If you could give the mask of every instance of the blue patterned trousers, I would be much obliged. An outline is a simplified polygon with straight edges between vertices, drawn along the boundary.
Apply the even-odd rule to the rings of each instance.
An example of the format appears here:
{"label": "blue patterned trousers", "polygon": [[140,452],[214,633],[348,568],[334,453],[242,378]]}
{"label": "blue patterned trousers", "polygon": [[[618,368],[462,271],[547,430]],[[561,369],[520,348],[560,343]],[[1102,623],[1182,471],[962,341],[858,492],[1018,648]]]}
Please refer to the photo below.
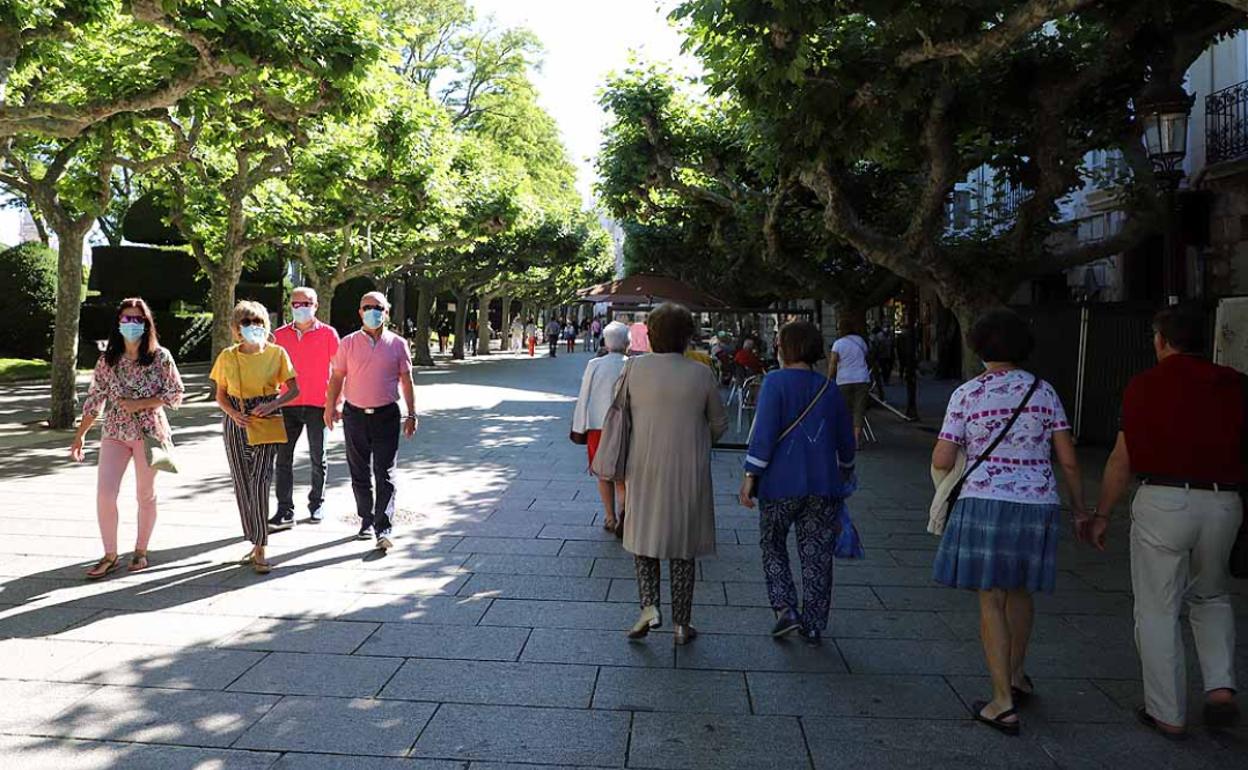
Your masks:
{"label": "blue patterned trousers", "polygon": [[841,529],[840,512],[843,500],[829,497],[809,496],[761,501],[760,544],[770,604],[776,611],[798,610],[798,599],[789,562],[787,543],[790,527],[795,528],[802,579],[802,609],[800,614],[803,630],[823,632],[827,627],[833,583],[834,548]]}

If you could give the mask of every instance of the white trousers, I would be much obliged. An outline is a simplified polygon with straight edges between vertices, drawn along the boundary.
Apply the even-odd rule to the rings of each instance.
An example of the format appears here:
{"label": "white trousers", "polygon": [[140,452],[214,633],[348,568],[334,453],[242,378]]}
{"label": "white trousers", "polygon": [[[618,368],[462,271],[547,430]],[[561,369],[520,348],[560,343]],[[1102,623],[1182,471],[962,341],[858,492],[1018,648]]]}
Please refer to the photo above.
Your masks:
{"label": "white trousers", "polygon": [[1133,500],[1130,548],[1136,643],[1142,664],[1146,711],[1157,720],[1173,725],[1186,725],[1186,662],[1179,617],[1185,599],[1187,604],[1205,691],[1226,688],[1236,689],[1234,666],[1235,632],[1234,613],[1228,588],[1228,559],[1242,516],[1241,502],[1237,493],[1144,485]]}

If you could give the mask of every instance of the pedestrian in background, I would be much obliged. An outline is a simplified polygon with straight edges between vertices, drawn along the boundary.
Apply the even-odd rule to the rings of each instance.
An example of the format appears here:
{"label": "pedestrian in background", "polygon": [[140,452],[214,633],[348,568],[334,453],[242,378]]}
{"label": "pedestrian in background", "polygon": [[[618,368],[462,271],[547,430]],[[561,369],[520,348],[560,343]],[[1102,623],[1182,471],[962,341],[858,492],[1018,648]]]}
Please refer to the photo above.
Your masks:
{"label": "pedestrian in background", "polygon": [[527,342],[529,356],[534,358],[536,349],[538,329],[536,324],[533,318],[529,318],[525,325],[525,338]]}
{"label": "pedestrian in background", "polygon": [[[607,354],[590,360],[585,369],[573,417],[572,433],[585,435],[589,464],[593,463],[601,438],[603,423],[614,396],[615,388],[627,359],[628,327],[621,323],[612,323],[607,326],[604,334]],[[625,484],[623,480],[612,481],[599,479],[597,483],[604,510],[604,529],[621,536],[623,531],[616,514],[618,500],[621,504],[625,496]]]}
{"label": "pedestrian in background", "polygon": [[871,380],[868,343],[863,337],[858,322],[843,319],[840,324],[841,335],[834,343],[828,357],[828,377],[834,380],[852,414],[855,439],[860,445]]}
{"label": "pedestrian in background", "polygon": [[231,315],[231,328],[237,343],[218,354],[209,376],[215,384],[216,400],[224,414],[223,436],[244,535],[254,546],[244,561],[260,574],[267,574],[272,568],[264,556],[267,542],[270,483],[277,453],[286,440],[283,417],[269,417],[300,394],[294,367],[286,350],[269,342],[269,313],[259,302],[243,301],[237,304]]}
{"label": "pedestrian in background", "polygon": [[517,316],[511,321],[510,332],[511,339],[509,348],[514,352],[520,352],[524,346],[524,325],[519,316]]}
{"label": "pedestrian in background", "polygon": [[715,553],[714,498],[710,465],[711,444],[725,432],[728,420],[711,370],[683,355],[696,329],[691,312],[679,305],[665,302],[648,317],[648,338],[653,354],[630,360],[623,380],[630,406],[632,427],[626,467],[626,516],[624,520],[624,546],[635,558],[642,613],[628,635],[638,639],[662,624],[659,606],[660,559],[669,559],[675,645],[685,645],[697,635],[691,623],[696,558]]}
{"label": "pedestrian in background", "polygon": [[298,287],[291,291],[292,322],[277,329],[274,333],[275,343],[285,349],[291,359],[299,386],[299,395],[281,410],[288,440],[279,449],[276,460],[276,491],[278,509],[269,523],[271,530],[289,529],[295,523],[295,508],[293,496],[294,478],[293,467],[296,446],[301,435],[306,429],[311,471],[311,484],[308,497],[309,522],[316,523],[322,522],[326,471],[326,429],[323,418],[328,381],[331,373],[331,363],[338,350],[339,336],[333,326],[320,322],[316,317],[318,299],[316,291],[308,287]]}
{"label": "pedestrian in background", "polygon": [[890,384],[891,374],[894,363],[894,341],[892,332],[876,325],[871,335],[870,346],[871,353],[882,394],[882,388]]}
{"label": "pedestrian in background", "polygon": [[[764,378],[744,467],[745,474],[738,497],[743,506],[753,509],[756,496],[761,509],[760,542],[770,604],[778,617],[771,634],[778,638],[797,630],[808,643],[818,645],[827,626],[833,583],[833,566],[837,540],[845,526],[845,496],[854,468],[855,444],[850,413],[840,393],[815,366],[823,357],[823,337],[810,321],[794,321],[780,329],[778,345],[783,368]],[[800,613],[787,548],[789,529],[796,529],[803,593]]]}
{"label": "pedestrian in background", "polygon": [[557,353],[563,328],[563,324],[552,316],[545,328],[545,336],[549,349],[549,356],[553,358],[557,357]]}
{"label": "pedestrian in background", "polygon": [[149,463],[146,442],[168,443],[172,434],[164,409],[179,407],[185,389],[171,353],[161,346],[151,310],[142,298],[127,298],[119,304],[104,353],[97,360],[81,421],[69,448],[73,461],[82,462],[85,436],[102,414],[103,418],[97,475],[97,519],[105,554],[86,574],[87,579],[100,579],[119,567],[118,540],[119,513],[117,500],[126,468],[134,461],[138,518],[136,543],[127,569],[133,573],[149,567],[147,551],[157,518],[156,471]]}
{"label": "pedestrian in background", "polygon": [[469,318],[466,324],[465,344],[466,348],[466,353],[471,356],[476,354],[479,336],[479,324],[475,318]]}
{"label": "pedestrian in background", "polygon": [[1236,628],[1228,572],[1229,554],[1242,521],[1241,489],[1244,482],[1245,377],[1229,367],[1215,365],[1199,355],[1204,349],[1205,326],[1200,315],[1189,308],[1167,308],[1155,316],[1153,342],[1158,365],[1130,380],[1123,398],[1121,429],[1105,470],[1096,514],[1082,526],[1081,537],[1103,551],[1110,513],[1127,489],[1133,472],[1141,481],[1131,505],[1130,554],[1136,643],[1143,670],[1144,704],[1136,711],[1139,721],[1173,739],[1186,735],[1187,707],[1186,662],[1179,615],[1186,601],[1205,691],[1204,722],[1211,727],[1231,726],[1240,717],[1235,695]]}
{"label": "pedestrian in background", "polygon": [[992,700],[973,703],[974,718],[1008,734],[1015,735],[1021,730],[1016,708],[1035,691],[1026,671],[1025,663],[1034,617],[1033,593],[1054,591],[1061,502],[1051,458],[1055,451],[1069,490],[1076,521],[1084,518],[1081,478],[1070,427],[1060,399],[1052,386],[1020,368],[1035,345],[1025,320],[1005,309],[987,313],[972,326],[967,340],[988,371],[960,386],[950,399],[931,463],[940,472],[954,469],[959,452],[965,452],[967,469],[958,499],[952,504],[934,562],[934,580],[946,586],[978,591],[982,645],[992,685]]}
{"label": "pedestrian in background", "polygon": [[[343,420],[348,463],[360,524],[356,539],[367,540],[375,532],[377,548],[384,552],[393,546],[393,519],[396,502],[395,478],[400,433],[410,439],[417,430],[410,348],[405,338],[386,329],[390,304],[382,292],[369,292],[361,298],[359,312],[363,328],[344,337],[333,361],[323,418],[326,426],[331,431],[339,417]],[[397,403],[400,389],[407,410],[404,417]],[[342,395],[341,414],[335,406]]]}

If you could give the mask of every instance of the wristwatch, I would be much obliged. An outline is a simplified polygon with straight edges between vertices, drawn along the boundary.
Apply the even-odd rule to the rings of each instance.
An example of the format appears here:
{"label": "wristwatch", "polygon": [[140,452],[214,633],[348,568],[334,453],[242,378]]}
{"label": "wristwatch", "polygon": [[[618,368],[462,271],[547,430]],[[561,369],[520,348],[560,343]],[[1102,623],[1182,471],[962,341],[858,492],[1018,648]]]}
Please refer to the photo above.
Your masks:
{"label": "wristwatch", "polygon": [[410,413],[405,416],[405,420],[416,420],[416,415]]}

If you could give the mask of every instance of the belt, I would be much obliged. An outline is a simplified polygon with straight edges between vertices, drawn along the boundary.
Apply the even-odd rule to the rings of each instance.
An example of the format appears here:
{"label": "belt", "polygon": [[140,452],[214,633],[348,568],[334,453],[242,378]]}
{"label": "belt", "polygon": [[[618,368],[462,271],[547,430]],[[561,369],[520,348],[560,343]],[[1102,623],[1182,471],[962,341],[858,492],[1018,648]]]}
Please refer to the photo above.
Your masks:
{"label": "belt", "polygon": [[356,406],[347,402],[345,406],[368,415],[371,415],[397,405],[392,403],[381,407],[369,408],[365,408]]}
{"label": "belt", "polygon": [[1239,492],[1242,485],[1237,483],[1226,483],[1195,481],[1166,477],[1141,476],[1140,480],[1143,485],[1192,489],[1220,492]]}

